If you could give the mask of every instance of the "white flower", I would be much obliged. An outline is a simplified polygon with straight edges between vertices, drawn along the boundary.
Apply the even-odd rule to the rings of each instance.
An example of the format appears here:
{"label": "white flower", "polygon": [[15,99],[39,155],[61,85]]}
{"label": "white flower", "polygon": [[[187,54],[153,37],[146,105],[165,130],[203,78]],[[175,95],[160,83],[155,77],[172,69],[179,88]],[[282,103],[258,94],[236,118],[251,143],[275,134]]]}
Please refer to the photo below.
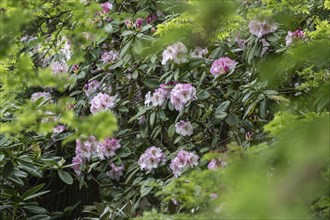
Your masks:
{"label": "white flower", "polygon": [[109,109],[114,108],[116,104],[115,103],[116,97],[114,96],[110,96],[107,94],[101,93],[101,92],[94,96],[90,103],[91,105],[90,110],[92,114],[94,114],[100,111],[105,111]]}
{"label": "white flower", "polygon": [[183,63],[187,61],[187,56],[188,50],[184,44],[180,42],[178,42],[174,44],[167,47],[165,51],[164,49],[162,56],[163,56],[162,63],[162,65],[164,65],[169,61],[167,60],[171,60],[174,62],[178,64]]}
{"label": "white flower", "polygon": [[63,73],[67,73],[69,69],[67,65],[63,62],[58,62],[56,61],[51,64],[51,69],[54,74]]}
{"label": "white flower", "polygon": [[259,38],[260,38],[265,35],[276,31],[277,29],[277,25],[273,22],[269,21],[265,19],[261,20],[257,19],[253,20],[251,20],[249,24],[250,32]]}
{"label": "white flower", "polygon": [[176,123],[175,127],[176,129],[176,133],[177,133],[183,136],[191,136],[193,133],[193,127],[191,123],[189,122],[191,121],[184,121],[182,120],[177,123]]}

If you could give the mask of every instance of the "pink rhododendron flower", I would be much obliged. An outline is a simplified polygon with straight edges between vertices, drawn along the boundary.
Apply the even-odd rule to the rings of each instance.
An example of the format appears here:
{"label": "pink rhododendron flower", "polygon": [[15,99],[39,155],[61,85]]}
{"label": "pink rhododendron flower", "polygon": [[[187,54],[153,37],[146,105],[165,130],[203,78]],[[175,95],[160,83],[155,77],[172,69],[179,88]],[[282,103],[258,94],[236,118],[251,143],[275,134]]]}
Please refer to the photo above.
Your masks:
{"label": "pink rhododendron flower", "polygon": [[101,57],[101,59],[104,64],[113,63],[117,61],[119,57],[118,52],[116,52],[111,50],[108,52],[104,52]]}
{"label": "pink rhododendron flower", "polygon": [[211,193],[210,196],[211,199],[213,200],[219,197],[218,196],[216,193]]}
{"label": "pink rhododendron flower", "polygon": [[196,49],[190,51],[190,56],[193,57],[198,57],[202,58],[208,53],[208,49],[206,48],[203,49],[199,47],[194,48]]}
{"label": "pink rhododendron flower", "polygon": [[84,85],[83,89],[86,95],[89,96],[96,92],[99,88],[100,87],[100,83],[96,80],[93,80],[88,83]]}
{"label": "pink rhododendron flower", "polygon": [[117,149],[118,149],[122,146],[121,145],[118,139],[114,138],[105,138],[103,141],[99,142],[98,151],[99,149],[99,155],[100,159],[109,158],[112,156],[114,156]]}
{"label": "pink rhododendron flower", "polygon": [[154,146],[147,148],[146,150],[140,157],[138,164],[141,168],[141,170],[143,170],[147,171],[147,173],[151,171],[152,169],[156,169],[160,164],[164,164],[166,161],[165,155],[160,148],[158,148]]}
{"label": "pink rhododendron flower", "polygon": [[[43,98],[43,100],[49,99],[53,96],[48,92],[35,92],[37,93],[33,93],[31,96],[31,100],[32,102],[36,102],[39,98]],[[50,102],[53,102],[51,99]]]}
{"label": "pink rhododendron flower", "polygon": [[214,76],[218,76],[218,75],[227,73],[231,70],[236,67],[237,64],[238,63],[233,60],[227,57],[222,57],[214,61],[211,67],[210,71]]}
{"label": "pink rhododendron flower", "polygon": [[81,170],[82,166],[84,163],[83,159],[81,157],[77,156],[76,156],[72,158],[72,168],[78,177],[79,176],[82,174]]}
{"label": "pink rhododendron flower", "polygon": [[119,181],[120,177],[123,175],[124,165],[122,164],[119,166],[117,166],[113,163],[111,163],[110,166],[111,166],[111,170],[106,173],[106,175],[110,177],[110,178],[115,180],[118,181]]}
{"label": "pink rhododendron flower", "polygon": [[91,105],[90,110],[92,114],[94,114],[101,111],[105,111],[109,109],[114,108],[116,104],[115,103],[116,97],[114,96],[110,96],[107,94],[99,92],[96,96],[95,95],[92,99],[90,103]]}
{"label": "pink rhododendron flower", "polygon": [[56,134],[57,134],[61,133],[67,129],[66,126],[62,125],[58,125],[53,129],[53,133]]}
{"label": "pink rhododendron flower", "polygon": [[191,136],[193,133],[193,127],[191,123],[189,122],[191,121],[184,121],[183,120],[179,121],[179,122],[175,124],[176,132],[177,133],[183,136]]}
{"label": "pink rhododendron flower", "polygon": [[171,161],[170,167],[173,172],[174,176],[176,177],[180,176],[182,172],[185,167],[189,167],[193,168],[193,167],[198,165],[198,161],[199,157],[193,153],[184,150],[180,150],[177,155],[176,158]]}
{"label": "pink rhododendron flower", "polygon": [[286,45],[288,46],[292,44],[293,40],[302,39],[304,36],[304,32],[301,30],[297,30],[293,32],[289,31],[288,32],[286,39]]}
{"label": "pink rhododendron flower", "polygon": [[102,3],[101,6],[103,10],[103,12],[104,14],[109,13],[112,8],[113,5],[109,2],[105,2],[107,3]]}
{"label": "pink rhododendron flower", "polygon": [[82,141],[79,139],[76,140],[76,147],[75,151],[77,157],[78,155],[80,158],[89,160],[91,157],[97,154],[98,147],[99,143],[98,142],[94,136],[89,136],[87,139],[87,140]]}
{"label": "pink rhododendron flower", "polygon": [[273,22],[270,21],[266,19],[261,20],[257,19],[253,20],[251,20],[249,24],[250,32],[256,36],[260,38],[265,35],[276,31],[277,29],[277,25]]}
{"label": "pink rhododendron flower", "polygon": [[191,100],[193,100],[197,99],[196,94],[196,89],[190,84],[176,84],[170,93],[170,101],[177,111],[178,111],[182,110],[185,104],[187,103]]}
{"label": "pink rhododendron flower", "polygon": [[54,61],[56,62],[51,63],[51,69],[54,74],[65,73],[67,73],[69,69],[67,65],[65,63],[61,62]]}
{"label": "pink rhododendron flower", "polygon": [[153,95],[152,96],[150,91],[146,94],[145,99],[145,104],[149,106],[151,102],[151,104],[155,107],[158,106],[162,106],[164,103],[169,97],[169,91],[167,89],[159,88],[154,91]]}
{"label": "pink rhododendron flower", "polygon": [[183,63],[187,61],[187,56],[188,50],[184,44],[180,42],[178,42],[174,44],[167,47],[166,50],[164,50],[162,54],[163,58],[162,61],[162,65],[166,64],[169,60],[172,60],[173,62],[178,64]]}
{"label": "pink rhododendron flower", "polygon": [[220,158],[216,159],[212,159],[210,163],[208,165],[208,169],[215,169],[221,167],[221,168],[225,168],[227,165],[226,161],[222,160],[224,159],[219,159]]}

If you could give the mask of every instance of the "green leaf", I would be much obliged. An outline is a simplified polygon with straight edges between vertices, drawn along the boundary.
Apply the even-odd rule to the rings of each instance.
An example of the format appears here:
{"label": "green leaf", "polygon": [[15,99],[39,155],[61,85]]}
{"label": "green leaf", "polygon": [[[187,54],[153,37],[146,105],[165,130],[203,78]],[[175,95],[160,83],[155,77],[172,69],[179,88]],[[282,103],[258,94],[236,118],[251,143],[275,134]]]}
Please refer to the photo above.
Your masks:
{"label": "green leaf", "polygon": [[105,32],[111,34],[109,33],[113,33],[114,30],[112,25],[110,24],[108,24],[104,26],[104,28]]}
{"label": "green leaf", "polygon": [[45,185],[45,183],[41,183],[43,184],[40,184],[27,191],[22,195],[23,199],[27,198],[28,197],[42,189]]}
{"label": "green leaf", "polygon": [[30,220],[46,220],[50,219],[50,216],[48,215],[36,215],[27,219]]}
{"label": "green leaf", "polygon": [[37,193],[36,193],[25,198],[24,197],[24,201],[25,201],[38,197],[47,193],[51,191],[52,190],[48,190],[44,191],[41,192]]}
{"label": "green leaf", "polygon": [[63,182],[70,185],[73,183],[73,179],[71,175],[69,173],[62,170],[58,170],[58,175]]}
{"label": "green leaf", "polygon": [[215,118],[221,120],[223,120],[227,115],[227,113],[225,112],[229,106],[230,105],[230,101],[226,101],[224,102],[223,102],[216,108],[215,113]]}
{"label": "green leaf", "polygon": [[5,179],[6,178],[12,174],[14,170],[14,165],[11,161],[7,161],[4,166],[3,168],[2,175]]}
{"label": "green leaf", "polygon": [[159,87],[159,81],[156,79],[147,79],[143,81],[144,85],[150,89],[154,89]]}
{"label": "green leaf", "polygon": [[131,150],[128,148],[126,147],[125,147],[118,149],[118,151],[116,152],[117,156],[118,156],[122,158],[129,157],[127,156],[131,155]]}
{"label": "green leaf", "polygon": [[204,100],[208,99],[210,95],[207,91],[204,90],[199,93],[197,95],[198,100]]}
{"label": "green leaf", "polygon": [[28,212],[36,214],[46,214],[47,212],[48,211],[44,208],[36,206],[24,206],[24,210],[25,208]]}
{"label": "green leaf", "polygon": [[156,112],[152,112],[150,116],[150,125],[153,126],[155,122],[156,118]]}

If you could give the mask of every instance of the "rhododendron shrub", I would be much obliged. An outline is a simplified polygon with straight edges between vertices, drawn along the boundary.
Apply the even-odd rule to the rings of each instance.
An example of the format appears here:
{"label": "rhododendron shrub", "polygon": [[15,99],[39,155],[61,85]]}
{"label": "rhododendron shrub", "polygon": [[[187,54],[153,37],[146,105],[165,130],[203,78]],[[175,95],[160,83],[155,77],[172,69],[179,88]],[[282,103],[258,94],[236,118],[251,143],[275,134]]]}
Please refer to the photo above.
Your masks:
{"label": "rhododendron shrub", "polygon": [[[0,186],[0,219],[9,219],[34,217],[35,219],[68,218],[128,219],[143,216],[147,219],[159,219],[159,215],[176,213],[178,219],[195,212],[211,218],[215,216],[244,218],[240,204],[238,210],[227,209],[225,201],[232,193],[237,200],[247,201],[239,197],[240,188],[235,181],[241,176],[255,180],[254,172],[262,164],[262,175],[277,176],[276,170],[300,160],[287,155],[283,160],[266,154],[267,161],[259,160],[258,154],[266,149],[260,143],[277,146],[275,127],[283,127],[286,121],[278,118],[267,127],[277,112],[286,108],[293,114],[328,111],[328,99],[322,98],[327,90],[322,86],[328,81],[327,57],[324,45],[328,28],[325,6],[310,7],[322,1],[308,1],[307,6],[301,2],[289,7],[288,1],[110,1],[65,1],[47,2],[36,0],[22,5],[14,1],[0,4],[4,16],[0,19],[3,34],[0,38],[2,49],[0,53],[1,89],[0,165],[1,169]],[[323,194],[305,202],[320,213],[326,208],[321,204]],[[241,159],[249,160],[250,156],[259,163],[239,168]],[[299,101],[305,97],[315,102],[304,105]],[[299,119],[287,116],[286,120],[295,122]],[[293,16],[285,17],[288,9]],[[264,131],[264,126],[275,137]],[[152,209],[161,213],[148,213]],[[323,165],[314,170],[326,169]],[[269,165],[277,162],[278,167]]]}

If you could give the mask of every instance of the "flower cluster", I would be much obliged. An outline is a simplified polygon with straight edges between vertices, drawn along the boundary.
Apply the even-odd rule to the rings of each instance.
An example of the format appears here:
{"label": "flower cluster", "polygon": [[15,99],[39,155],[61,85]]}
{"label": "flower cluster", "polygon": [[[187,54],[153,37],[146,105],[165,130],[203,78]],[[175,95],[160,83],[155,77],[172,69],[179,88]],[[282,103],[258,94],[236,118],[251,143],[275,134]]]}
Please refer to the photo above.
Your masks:
{"label": "flower cluster", "polygon": [[199,157],[195,154],[194,153],[183,150],[180,150],[177,155],[175,159],[171,161],[170,167],[173,172],[173,173],[175,176],[176,177],[180,176],[182,172],[185,167],[189,166],[192,168],[198,165],[198,161]]}
{"label": "flower cluster", "polygon": [[54,74],[65,73],[67,73],[69,69],[67,65],[65,63],[61,62],[60,62],[54,61],[56,62],[52,62],[51,65],[51,69]]}
{"label": "flower cluster", "polygon": [[193,48],[195,49],[190,51],[190,56],[194,58],[194,57],[198,57],[202,58],[208,53],[208,49],[206,48],[203,49],[199,47],[195,47],[197,48]]}
{"label": "flower cluster", "polygon": [[221,167],[221,168],[225,168],[227,166],[227,162],[224,160],[219,158],[217,159],[212,159],[210,163],[208,165],[208,169],[215,169]]}
{"label": "flower cluster", "polygon": [[147,148],[146,150],[140,157],[138,164],[141,168],[141,170],[143,170],[147,171],[147,173],[151,171],[152,169],[156,169],[159,165],[165,163],[166,159],[165,160],[165,155],[160,148],[158,148],[154,146]]}
{"label": "flower cluster", "polygon": [[222,57],[214,61],[211,67],[210,71],[214,76],[218,76],[218,75],[227,73],[228,72],[234,68],[235,68],[237,64],[238,63],[233,60],[227,57]]}
{"label": "flower cluster", "polygon": [[56,125],[58,126],[54,127],[53,132],[54,134],[58,134],[61,133],[67,129],[67,127],[63,125]]}
{"label": "flower cluster", "polygon": [[43,100],[49,99],[53,96],[48,92],[35,92],[37,93],[33,93],[31,96],[31,100],[32,102],[36,102],[38,99],[43,98]]}
{"label": "flower cluster", "polygon": [[286,39],[286,45],[288,46],[292,44],[293,40],[295,40],[302,39],[304,36],[304,32],[301,30],[297,30],[293,32],[289,31],[288,32]]}
{"label": "flower cluster", "polygon": [[99,92],[96,96],[95,95],[92,99],[90,103],[91,105],[90,110],[92,114],[94,114],[101,111],[105,111],[107,110],[115,107],[115,100],[116,100],[115,96],[110,96],[107,94]]}
{"label": "flower cluster", "polygon": [[169,61],[167,60],[171,60],[175,63],[179,64],[183,63],[187,61],[187,56],[188,50],[185,45],[181,42],[178,42],[174,44],[167,47],[166,50],[164,50],[162,54],[163,58],[162,61],[162,65],[164,65]]}
{"label": "flower cluster", "polygon": [[196,89],[190,84],[182,84],[178,83],[180,84],[176,84],[170,93],[170,101],[171,103],[175,108],[178,111],[182,110],[185,104],[186,104],[191,100],[195,100],[197,99],[196,94]]}
{"label": "flower cluster", "polygon": [[[196,89],[190,84],[182,84],[175,82],[170,82],[172,83],[162,84],[161,83],[160,88],[156,89],[152,95],[150,91],[146,94],[144,103],[149,106],[151,102],[154,107],[163,105],[167,99],[170,99],[171,104],[175,107],[176,110],[182,110],[182,109],[186,103],[187,103],[191,100],[193,100],[197,99],[196,94]],[[174,85],[175,86],[171,89],[172,88],[170,87]]]}
{"label": "flower cluster", "polygon": [[75,148],[76,157],[78,157],[82,159],[83,160],[90,160],[91,157],[95,155],[97,155],[99,142],[98,142],[94,136],[89,136],[86,141],[82,141],[79,139],[76,140],[76,150]]}
{"label": "flower cluster", "polygon": [[[73,156],[72,162],[73,166],[72,167],[78,176],[79,174],[80,176],[82,166],[85,162],[90,160],[93,156],[97,156],[100,160],[104,160],[105,158],[109,159],[111,157],[115,155],[117,148],[118,150],[121,146],[120,142],[118,139],[114,138],[106,138],[102,141],[97,141],[95,137],[94,136],[90,136],[85,140],[83,141],[79,139],[76,140],[76,147],[75,152],[76,154],[74,158]],[[62,128],[66,129],[65,125]],[[116,171],[116,168],[112,170]]]}
{"label": "flower cluster", "polygon": [[79,176],[82,174],[81,170],[82,172],[82,167],[84,163],[83,159],[77,155],[78,156],[73,157],[72,160],[72,168],[78,177]]}
{"label": "flower cluster", "polygon": [[123,174],[124,166],[122,163],[120,166],[116,166],[114,163],[110,163],[111,169],[110,171],[106,172],[106,175],[110,177],[112,179],[119,181],[120,178]]}
{"label": "flower cluster", "polygon": [[107,52],[105,52],[101,55],[101,59],[104,64],[113,63],[117,61],[119,57],[119,56],[118,52],[111,50]]}
{"label": "flower cluster", "polygon": [[99,153],[99,157],[100,159],[109,158],[115,155],[116,150],[120,148],[121,146],[121,145],[118,139],[114,138],[105,138],[103,141],[99,142],[98,149]]}
{"label": "flower cluster", "polygon": [[155,107],[158,106],[162,106],[167,99],[168,99],[170,94],[168,90],[169,89],[159,88],[157,89],[156,89],[152,95],[150,91],[146,94],[145,99],[145,104],[149,106],[151,102],[151,105]]}
{"label": "flower cluster", "polygon": [[101,6],[103,11],[101,11],[105,14],[109,13],[113,6],[110,2],[105,2],[107,3],[103,3],[99,5]]}
{"label": "flower cluster", "polygon": [[96,92],[99,88],[100,87],[100,83],[97,80],[93,80],[84,85],[83,89],[86,95],[89,96]]}
{"label": "flower cluster", "polygon": [[256,20],[251,20],[249,24],[250,32],[259,38],[263,37],[265,35],[276,31],[277,30],[277,26],[274,22],[270,22],[270,21],[263,19],[265,20],[254,19]]}
{"label": "flower cluster", "polygon": [[175,124],[176,132],[177,133],[183,136],[191,136],[193,133],[193,127],[191,123],[189,122],[191,121],[184,121],[183,120],[179,121],[179,122]]}

